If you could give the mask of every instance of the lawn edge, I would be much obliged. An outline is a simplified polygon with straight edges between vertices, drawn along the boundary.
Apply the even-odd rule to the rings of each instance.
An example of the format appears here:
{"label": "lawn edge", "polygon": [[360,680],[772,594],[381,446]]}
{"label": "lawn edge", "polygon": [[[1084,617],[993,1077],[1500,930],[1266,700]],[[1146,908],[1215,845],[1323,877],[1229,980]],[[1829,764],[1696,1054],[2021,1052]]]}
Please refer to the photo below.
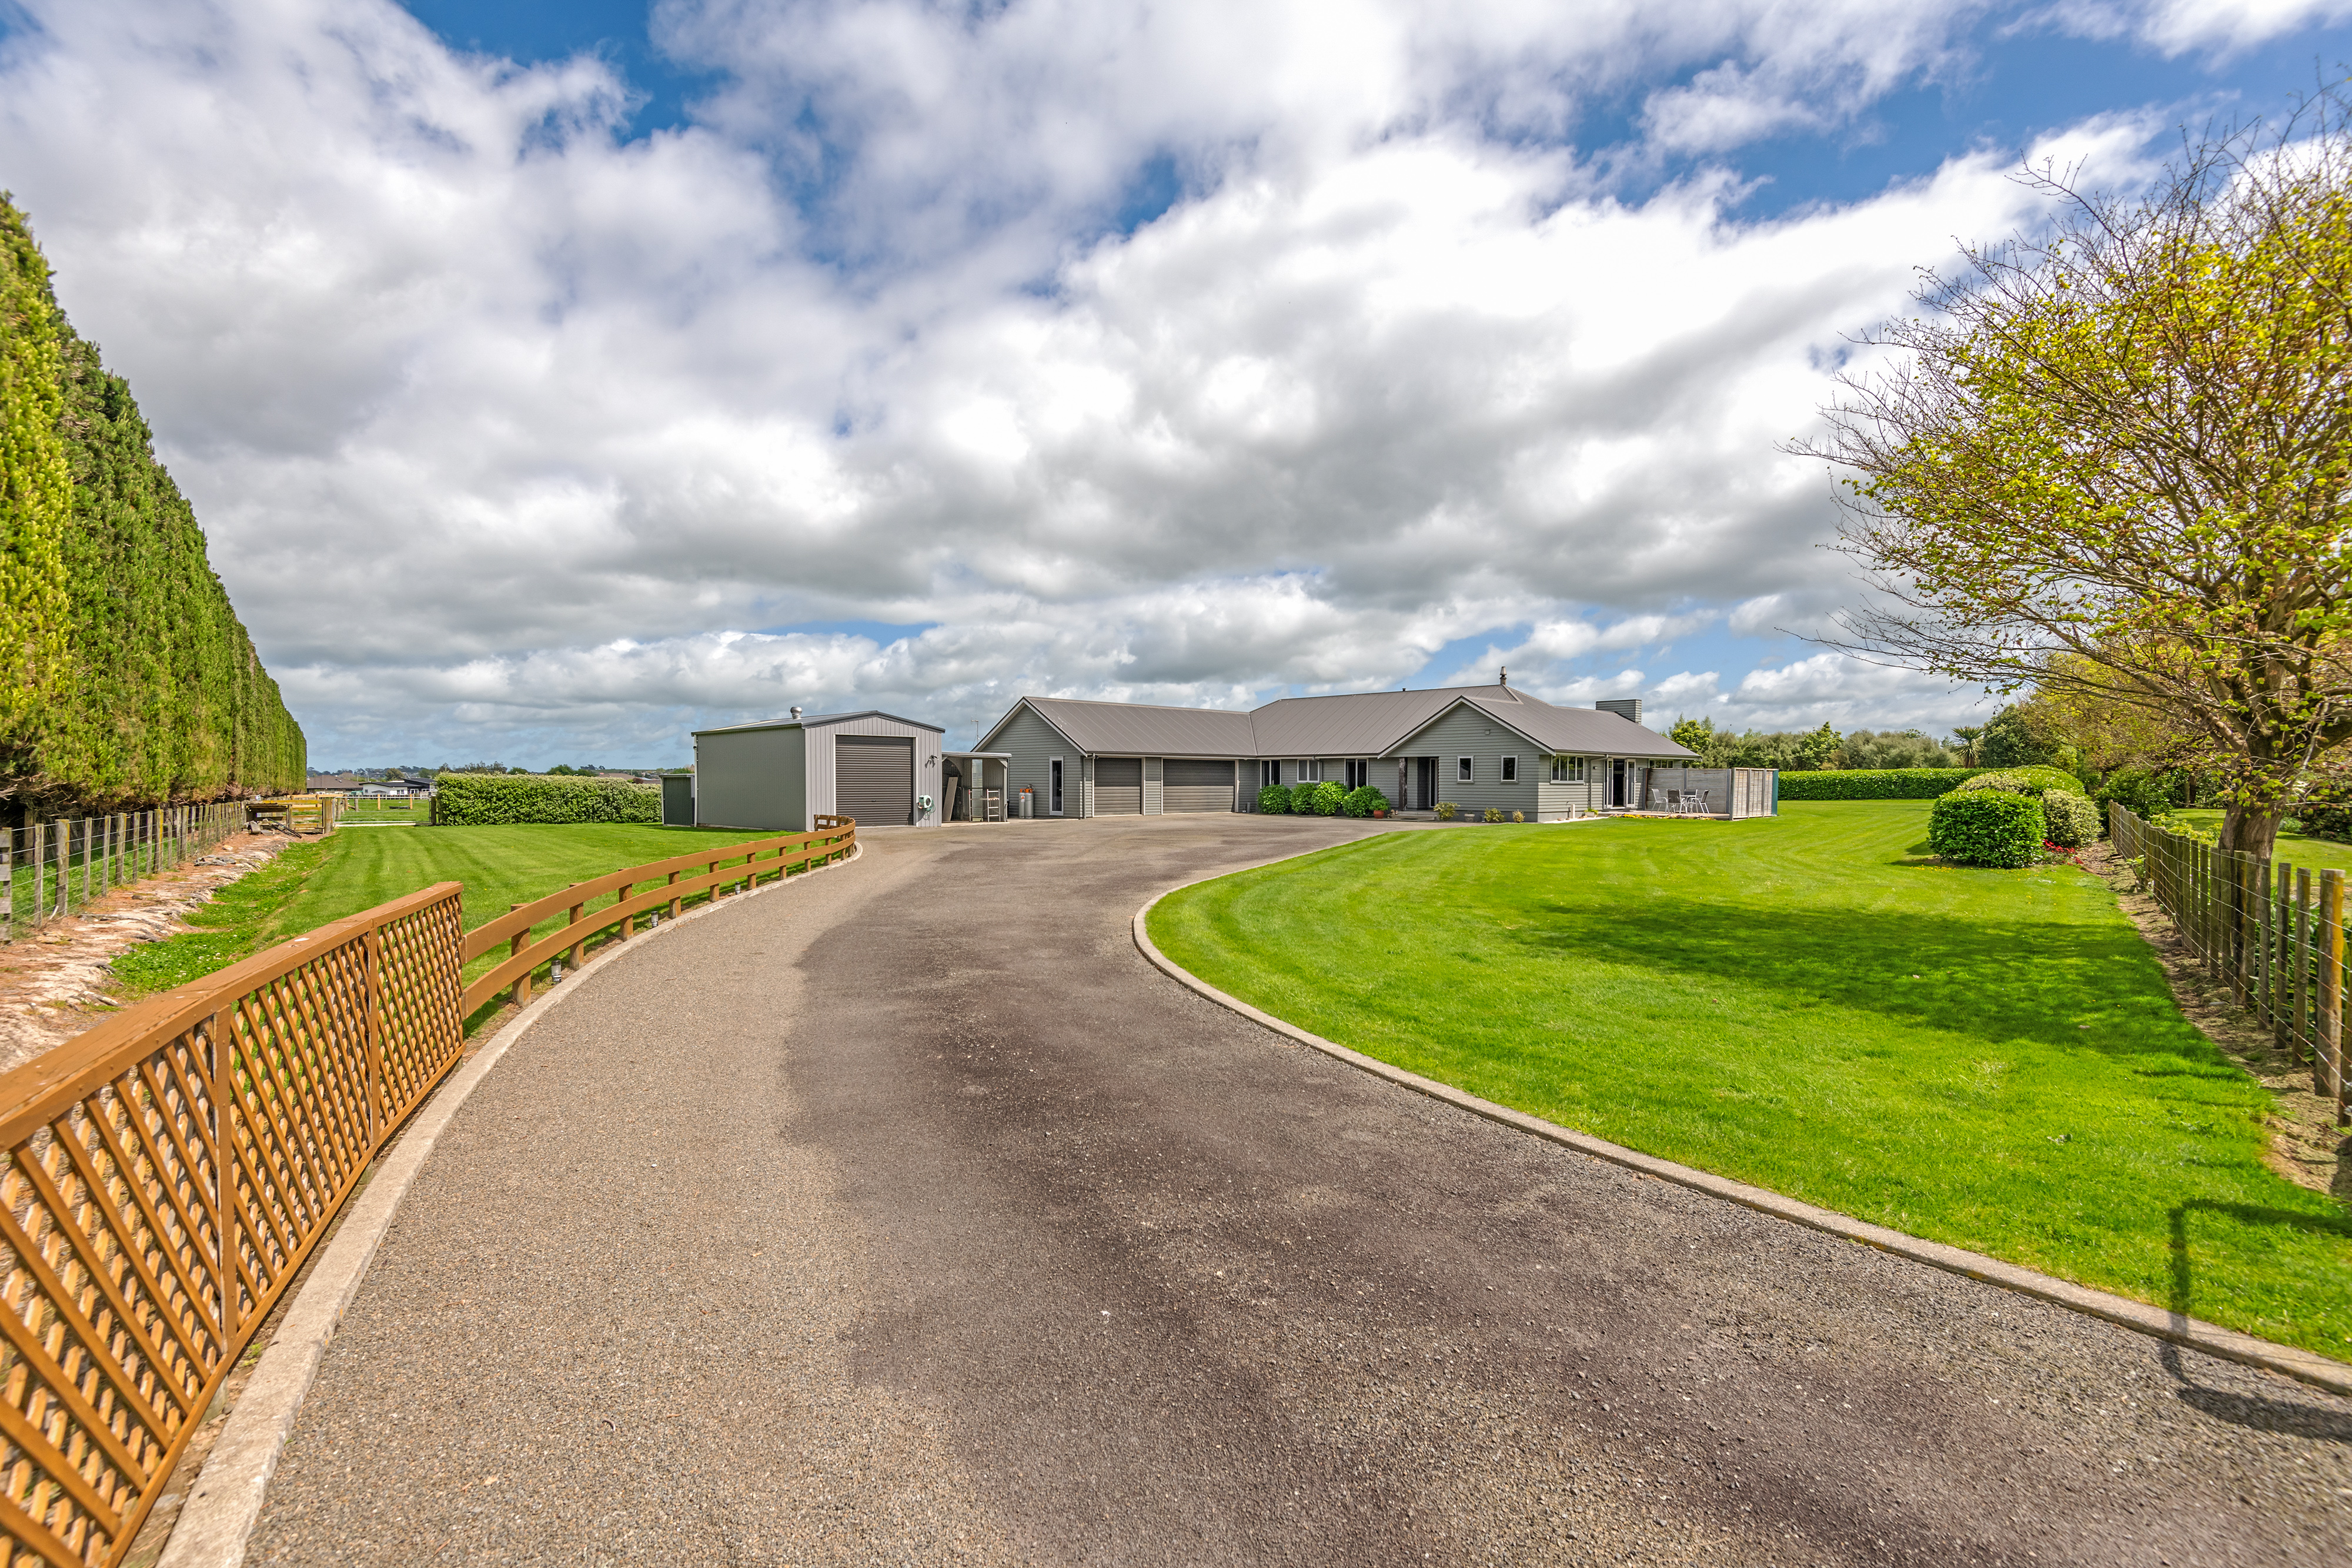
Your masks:
{"label": "lawn edge", "polygon": [[409,1127],[383,1155],[265,1351],[205,1463],[190,1483],[188,1498],[155,1568],[241,1568],[266,1500],[266,1491],[326,1352],[409,1187],[455,1116],[499,1061],[546,1013],[575,993],[585,979],[607,964],[687,924],[863,858],[860,842],[846,858],[665,919],[629,941],[609,945],[527,1008],[460,1065],[416,1113]]}
{"label": "lawn edge", "polygon": [[1362,1053],[1288,1023],[1206,982],[1160,951],[1147,931],[1148,915],[1160,901],[1229,873],[1170,886],[1143,904],[1130,921],[1133,942],[1146,960],[1198,995],[1297,1043],[1381,1079],[1514,1129],[1629,1169],[1725,1199],[1765,1214],[1963,1276],[2179,1345],[2287,1376],[2337,1395],[2352,1396],[2352,1365],[2294,1346],[2284,1345],[2141,1301],[2079,1284],[1977,1252],[1909,1235],[1774,1192],[1637,1151],[1500,1104]]}

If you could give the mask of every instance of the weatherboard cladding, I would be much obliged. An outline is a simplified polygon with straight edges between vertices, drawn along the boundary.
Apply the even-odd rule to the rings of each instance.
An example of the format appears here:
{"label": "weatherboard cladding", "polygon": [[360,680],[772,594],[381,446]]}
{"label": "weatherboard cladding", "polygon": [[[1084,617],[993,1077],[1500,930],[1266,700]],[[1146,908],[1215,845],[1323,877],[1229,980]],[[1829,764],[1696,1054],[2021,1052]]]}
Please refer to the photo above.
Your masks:
{"label": "weatherboard cladding", "polygon": [[[1413,737],[1408,755],[1438,757],[1437,800],[1453,802],[1468,813],[1493,808],[1507,813],[1517,810],[1534,818],[1538,810],[1538,779],[1549,777],[1548,755],[1539,769],[1538,748],[1476,705],[1464,703],[1439,716]],[[1507,756],[1517,758],[1517,780],[1505,784],[1500,778],[1502,758]],[[1472,758],[1472,782],[1458,782],[1458,758]]]}
{"label": "weatherboard cladding", "polygon": [[1080,815],[1077,777],[1082,751],[1030,705],[1023,704],[977,749],[1007,752],[1012,759],[1007,765],[1007,812],[1018,812],[1018,792],[1024,787],[1034,789],[1035,813],[1041,817],[1050,814],[1050,760],[1056,757],[1064,758],[1066,773],[1066,815]]}

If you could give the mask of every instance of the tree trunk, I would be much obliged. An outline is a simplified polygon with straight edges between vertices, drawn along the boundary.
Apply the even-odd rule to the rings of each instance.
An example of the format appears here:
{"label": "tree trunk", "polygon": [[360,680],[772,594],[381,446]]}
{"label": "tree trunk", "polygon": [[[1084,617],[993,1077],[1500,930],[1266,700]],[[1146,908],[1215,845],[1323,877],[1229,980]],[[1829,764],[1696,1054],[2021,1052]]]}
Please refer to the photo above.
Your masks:
{"label": "tree trunk", "polygon": [[2284,813],[2280,806],[2275,804],[2259,808],[2232,803],[2226,808],[2219,841],[2221,849],[2265,860],[2273,857],[2275,841]]}

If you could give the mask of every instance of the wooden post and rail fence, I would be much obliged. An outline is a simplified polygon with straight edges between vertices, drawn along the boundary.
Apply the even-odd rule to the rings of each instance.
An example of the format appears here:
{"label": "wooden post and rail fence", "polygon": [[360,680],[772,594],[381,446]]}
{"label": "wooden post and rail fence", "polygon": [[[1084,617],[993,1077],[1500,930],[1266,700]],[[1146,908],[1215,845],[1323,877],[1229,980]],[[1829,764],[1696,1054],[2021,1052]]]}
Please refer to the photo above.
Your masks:
{"label": "wooden post and rail fence", "polygon": [[2272,1029],[2279,1050],[2312,1066],[2314,1092],[2333,1105],[2339,1126],[2352,1124],[2352,1075],[2346,1060],[2345,878],[2340,870],[2311,871],[2236,852],[2151,824],[2120,805],[2110,804],[2110,836],[2117,854],[2130,860],[2194,957],[2216,983],[2228,986],[2235,1003]]}
{"label": "wooden post and rail fence", "polygon": [[[120,1563],[239,1354],[284,1294],[380,1150],[464,1054],[467,1019],[505,990],[527,1002],[534,972],[685,906],[843,859],[856,848],[854,821],[819,817],[816,831],[716,847],[587,881],[465,931],[461,883],[440,883],[327,925],[128,1009],[0,1079],[0,1534],[13,1542],[5,1568],[100,1568]],[[468,983],[468,961],[505,949],[505,956]],[[536,937],[533,927],[552,917],[563,924]]]}

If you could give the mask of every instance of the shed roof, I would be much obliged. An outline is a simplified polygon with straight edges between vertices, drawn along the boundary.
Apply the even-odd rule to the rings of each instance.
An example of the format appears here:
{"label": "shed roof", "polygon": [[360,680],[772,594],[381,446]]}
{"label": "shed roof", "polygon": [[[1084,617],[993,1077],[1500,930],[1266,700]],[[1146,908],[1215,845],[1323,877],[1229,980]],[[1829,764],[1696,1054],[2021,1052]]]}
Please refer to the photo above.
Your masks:
{"label": "shed roof", "polygon": [[804,728],[822,727],[860,718],[877,717],[945,735],[943,727],[877,710],[858,711],[820,715],[804,715],[797,719],[787,717],[693,731],[696,736],[798,727]]}

